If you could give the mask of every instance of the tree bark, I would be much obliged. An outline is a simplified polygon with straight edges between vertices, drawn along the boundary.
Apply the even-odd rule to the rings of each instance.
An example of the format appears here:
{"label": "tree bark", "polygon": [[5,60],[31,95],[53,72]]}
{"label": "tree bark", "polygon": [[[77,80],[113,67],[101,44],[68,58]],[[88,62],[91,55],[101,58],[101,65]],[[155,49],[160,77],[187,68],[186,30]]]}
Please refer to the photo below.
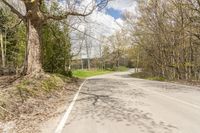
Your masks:
{"label": "tree bark", "polygon": [[87,41],[87,38],[86,41],[86,47],[87,61],[87,67],[89,71],[91,69],[90,60],[90,52],[89,54],[90,47]]}
{"label": "tree bark", "polygon": [[43,72],[41,60],[41,41],[40,36],[41,38],[40,31],[40,26],[36,25],[35,25],[30,21],[32,20],[26,20],[28,21],[27,24],[27,47],[25,57],[24,71],[23,73],[27,75],[33,75],[38,74],[42,72]]}
{"label": "tree bark", "polygon": [[2,63],[2,67],[5,68],[5,58],[4,50],[4,46],[3,42],[4,44],[3,37],[3,33],[0,32],[0,39],[1,49]]}

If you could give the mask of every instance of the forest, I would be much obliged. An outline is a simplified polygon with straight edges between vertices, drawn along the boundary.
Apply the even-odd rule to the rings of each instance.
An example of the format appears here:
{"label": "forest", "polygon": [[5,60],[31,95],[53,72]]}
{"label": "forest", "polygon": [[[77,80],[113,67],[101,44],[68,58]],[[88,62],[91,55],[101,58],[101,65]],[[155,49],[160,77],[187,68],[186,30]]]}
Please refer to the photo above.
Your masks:
{"label": "forest", "polygon": [[142,1],[138,2],[138,14],[134,16],[128,13],[125,16],[126,21],[129,28],[129,32],[133,41],[134,46],[133,47],[134,54],[132,55],[135,59],[136,62],[139,62],[139,65],[147,75],[156,76],[170,80],[198,81],[200,77],[200,29],[199,31],[200,23],[200,0],[167,0],[169,1],[161,0],[149,0],[148,2]]}

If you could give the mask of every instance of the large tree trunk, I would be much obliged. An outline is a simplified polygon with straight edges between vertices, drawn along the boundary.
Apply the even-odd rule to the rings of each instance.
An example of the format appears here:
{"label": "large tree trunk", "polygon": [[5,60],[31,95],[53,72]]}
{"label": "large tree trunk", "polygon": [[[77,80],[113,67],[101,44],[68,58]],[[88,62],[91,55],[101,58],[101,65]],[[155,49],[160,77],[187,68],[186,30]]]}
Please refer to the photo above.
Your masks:
{"label": "large tree trunk", "polygon": [[24,68],[24,74],[29,75],[33,75],[38,74],[42,72],[43,72],[41,60],[41,41],[40,36],[41,38],[40,32],[40,28],[42,27],[33,24],[32,22],[31,24],[31,20],[28,20],[27,25],[27,34],[28,32],[27,41],[27,45],[25,61]]}

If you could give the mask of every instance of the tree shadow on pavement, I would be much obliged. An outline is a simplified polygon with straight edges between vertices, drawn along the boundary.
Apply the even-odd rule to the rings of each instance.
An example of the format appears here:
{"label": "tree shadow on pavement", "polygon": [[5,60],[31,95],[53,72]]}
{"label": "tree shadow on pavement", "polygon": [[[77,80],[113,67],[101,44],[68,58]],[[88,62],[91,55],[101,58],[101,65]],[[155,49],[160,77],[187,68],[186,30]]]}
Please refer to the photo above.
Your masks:
{"label": "tree shadow on pavement", "polygon": [[138,128],[141,132],[154,133],[173,133],[176,128],[175,126],[169,125],[164,122],[157,122],[153,119],[151,114],[142,110],[138,108],[134,105],[134,99],[141,98],[145,97],[145,94],[138,90],[134,89],[128,88],[128,84],[124,83],[119,80],[105,79],[89,79],[82,89],[71,114],[70,113],[70,118],[68,124],[72,123],[74,121],[78,121],[83,119],[87,119],[89,118],[93,120],[97,123],[103,125],[105,124],[104,121],[108,121],[118,123],[125,123],[125,126],[133,126]]}

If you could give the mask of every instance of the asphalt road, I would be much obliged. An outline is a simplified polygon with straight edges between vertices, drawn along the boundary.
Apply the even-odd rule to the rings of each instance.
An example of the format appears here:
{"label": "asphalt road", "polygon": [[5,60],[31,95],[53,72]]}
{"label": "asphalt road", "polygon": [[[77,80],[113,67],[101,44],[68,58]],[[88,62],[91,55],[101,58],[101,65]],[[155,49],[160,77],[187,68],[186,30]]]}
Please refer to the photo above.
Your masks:
{"label": "asphalt road", "polygon": [[116,73],[98,76],[88,80],[81,89],[77,99],[70,113],[62,133],[200,133],[200,88],[168,83],[131,78],[128,76],[129,72],[123,72],[119,73]]}

